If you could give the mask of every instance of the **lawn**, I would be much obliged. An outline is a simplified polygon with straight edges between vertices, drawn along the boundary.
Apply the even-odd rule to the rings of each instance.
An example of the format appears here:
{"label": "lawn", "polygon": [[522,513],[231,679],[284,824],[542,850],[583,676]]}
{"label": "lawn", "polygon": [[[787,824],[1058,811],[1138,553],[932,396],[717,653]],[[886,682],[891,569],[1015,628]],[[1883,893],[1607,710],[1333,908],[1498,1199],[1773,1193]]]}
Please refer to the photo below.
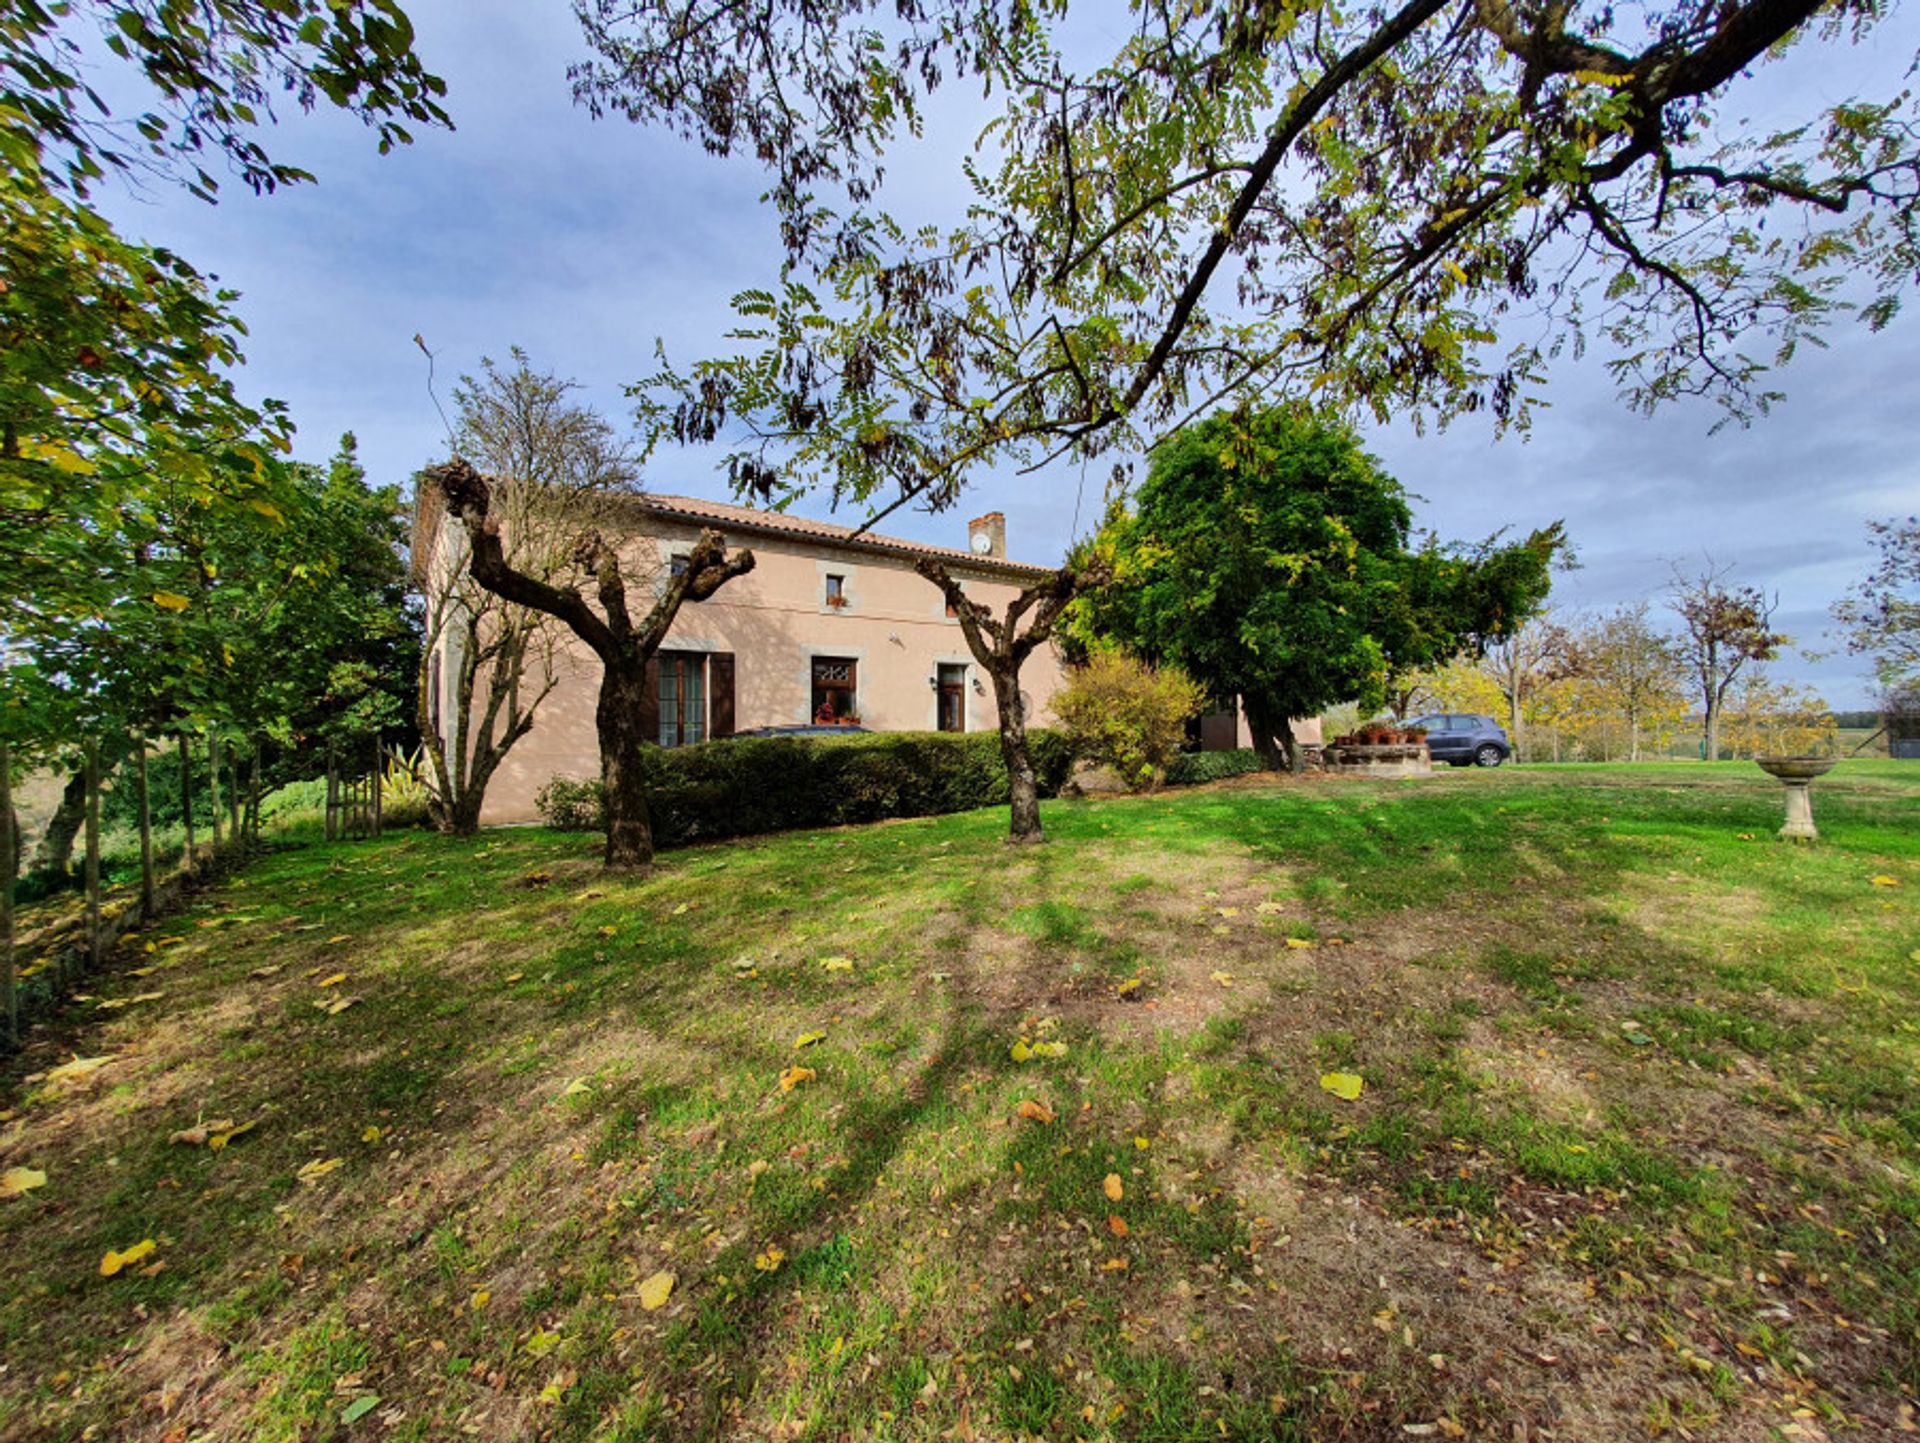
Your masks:
{"label": "lawn", "polygon": [[[1390,783],[1251,779],[1151,798],[1048,804],[1048,847],[1009,851],[999,811],[682,850],[645,881],[603,878],[591,838],[514,829],[463,842],[421,834],[278,852],[140,939],[0,1085],[0,1167],[44,1170],[46,1185],[0,1204],[0,1439],[1008,1438],[1091,1439],[1881,1439],[1920,1427],[1920,765],[1856,761],[1815,785],[1820,845],[1779,844],[1780,788],[1747,764],[1534,768]],[[151,1240],[154,1248],[102,1277],[103,1257]],[[1363,1081],[1351,1101],[1322,1086],[1338,1073]]]}

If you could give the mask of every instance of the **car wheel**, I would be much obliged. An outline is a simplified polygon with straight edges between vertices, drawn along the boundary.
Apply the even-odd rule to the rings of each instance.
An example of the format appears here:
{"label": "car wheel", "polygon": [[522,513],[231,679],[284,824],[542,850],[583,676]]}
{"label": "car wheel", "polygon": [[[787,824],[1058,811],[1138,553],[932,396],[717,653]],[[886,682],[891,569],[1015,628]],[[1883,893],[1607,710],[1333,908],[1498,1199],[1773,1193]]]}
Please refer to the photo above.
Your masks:
{"label": "car wheel", "polygon": [[1477,748],[1474,757],[1475,764],[1483,768],[1499,767],[1505,759],[1503,751],[1495,744],[1487,743]]}

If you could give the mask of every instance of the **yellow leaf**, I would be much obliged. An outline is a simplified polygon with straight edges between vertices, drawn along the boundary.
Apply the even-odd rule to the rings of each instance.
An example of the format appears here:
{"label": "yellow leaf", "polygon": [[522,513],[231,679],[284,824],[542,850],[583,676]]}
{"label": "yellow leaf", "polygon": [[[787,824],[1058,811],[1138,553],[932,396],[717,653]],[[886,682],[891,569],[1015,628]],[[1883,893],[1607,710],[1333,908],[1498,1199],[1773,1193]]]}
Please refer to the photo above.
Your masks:
{"label": "yellow leaf", "polygon": [[375,1125],[369,1125],[362,1131],[361,1142],[371,1144],[380,1142],[382,1136],[381,1129]]}
{"label": "yellow leaf", "polygon": [[278,522],[284,522],[284,515],[272,502],[256,498],[250,500],[248,504],[255,512],[271,520]]}
{"label": "yellow leaf", "polygon": [[678,916],[685,914],[690,910],[691,904],[686,902],[682,902],[674,907],[671,911],[671,915]]}
{"label": "yellow leaf", "polygon": [[318,988],[324,989],[339,985],[347,979],[348,974],[341,972],[327,977],[316,984]]}
{"label": "yellow leaf", "polygon": [[1122,1257],[1109,1259],[1101,1264],[1101,1270],[1110,1272],[1126,1270],[1129,1266],[1129,1260]]}
{"label": "yellow leaf", "polygon": [[1233,988],[1235,980],[1233,974],[1216,970],[1210,974],[1211,980],[1219,986],[1228,989]]}
{"label": "yellow leaf", "polygon": [[803,1049],[816,1045],[825,1040],[827,1033],[821,1030],[815,1030],[802,1033],[795,1039],[794,1046],[796,1050]]}
{"label": "yellow leaf", "polygon": [[490,1302],[491,1295],[489,1290],[482,1289],[474,1292],[471,1297],[469,1306],[473,1311],[484,1310]]}
{"label": "yellow leaf", "polygon": [[165,609],[176,612],[184,611],[190,604],[190,599],[185,596],[169,592],[155,592],[150,599],[157,605]]}
{"label": "yellow leaf", "polygon": [[1057,1041],[1039,1042],[1033,1044],[1031,1051],[1034,1056],[1040,1056],[1056,1058],[1063,1057],[1068,1053],[1068,1043]]}
{"label": "yellow leaf", "polygon": [[820,964],[824,970],[831,972],[844,972],[851,971],[854,966],[852,959],[844,956],[833,956],[820,959]]}
{"label": "yellow leaf", "polygon": [[1120,1202],[1124,1195],[1124,1188],[1123,1181],[1117,1173],[1108,1173],[1103,1181],[1102,1187],[1105,1195],[1112,1202]]}
{"label": "yellow leaf", "polygon": [[1277,915],[1285,910],[1284,904],[1270,900],[1263,900],[1257,904],[1256,911],[1262,915]]}
{"label": "yellow leaf", "polygon": [[1130,1229],[1126,1221],[1117,1215],[1110,1215],[1107,1221],[1107,1227],[1112,1234],[1119,1237],[1127,1237],[1130,1233]]}
{"label": "yellow leaf", "polygon": [[1115,995],[1119,997],[1126,997],[1138,990],[1142,984],[1142,977],[1136,976],[1120,983],[1115,990]]}
{"label": "yellow leaf", "polygon": [[1233,906],[1224,906],[1215,909],[1217,915],[1223,918],[1232,918],[1241,915],[1241,909]]}
{"label": "yellow leaf", "polygon": [[336,1157],[328,1159],[313,1159],[303,1166],[296,1174],[297,1180],[306,1184],[316,1183],[320,1178],[342,1166],[342,1159]]}
{"label": "yellow leaf", "polygon": [[1021,1118],[1044,1124],[1053,1123],[1056,1115],[1050,1107],[1043,1103],[1033,1099],[1024,1099],[1018,1105],[1015,1112]]}
{"label": "yellow leaf", "polygon": [[515,972],[506,976],[503,980],[504,983],[509,984],[517,982],[524,979],[524,972]]}
{"label": "yellow leaf", "polygon": [[1364,1079],[1356,1074],[1345,1072],[1330,1072],[1320,1075],[1319,1084],[1322,1089],[1337,1097],[1347,1101],[1357,1100],[1361,1094],[1364,1086]]}
{"label": "yellow leaf", "polygon": [[0,1174],[0,1198],[9,1198],[21,1196],[27,1192],[45,1186],[48,1177],[44,1171],[18,1166]]}
{"label": "yellow leaf", "polygon": [[1889,875],[1881,874],[1872,877],[1871,881],[1874,886],[1886,888],[1897,888],[1902,885],[1899,880]]}
{"label": "yellow leaf", "polygon": [[599,935],[606,937],[611,937],[617,934],[617,926],[611,925],[603,925],[598,929]]}
{"label": "yellow leaf", "polygon": [[644,1309],[648,1311],[657,1310],[667,1302],[675,1286],[676,1278],[672,1272],[660,1271],[652,1275],[641,1284],[638,1297]]}
{"label": "yellow leaf", "polygon": [[210,1151],[217,1151],[223,1149],[235,1139],[251,1131],[258,1125],[259,1119],[255,1118],[215,1133],[208,1138],[207,1145]]}
{"label": "yellow leaf", "polygon": [[47,1081],[64,1081],[85,1077],[112,1061],[112,1057],[81,1057],[76,1055],[71,1061],[51,1069],[47,1074]]}
{"label": "yellow leaf", "polygon": [[770,1273],[778,1270],[784,1261],[786,1256],[783,1250],[776,1246],[770,1246],[754,1258],[754,1266],[756,1270]]}
{"label": "yellow leaf", "polygon": [[1224,924],[1218,924],[1211,928],[1213,935],[1220,936],[1227,936],[1231,934],[1231,929]]}
{"label": "yellow leaf", "polygon": [[326,939],[325,945],[337,945],[348,941],[350,938],[350,934],[338,934]]}
{"label": "yellow leaf", "polygon": [[1011,1059],[1017,1062],[1026,1062],[1034,1055],[1031,1047],[1027,1040],[1023,1038],[1012,1045],[1010,1052]]}
{"label": "yellow leaf", "polygon": [[1141,1150],[1146,1150],[1151,1146],[1150,1141],[1146,1136],[1137,1136],[1133,1139],[1136,1149]]}
{"label": "yellow leaf", "polygon": [[100,1264],[99,1272],[101,1277],[112,1277],[131,1265],[144,1259],[155,1251],[156,1245],[152,1239],[145,1239],[122,1251],[109,1251],[104,1255]]}
{"label": "yellow leaf", "polygon": [[1290,949],[1307,950],[1314,948],[1316,944],[1313,940],[1296,937],[1287,937],[1284,944]]}
{"label": "yellow leaf", "polygon": [[560,1095],[561,1099],[591,1093],[592,1089],[583,1078],[575,1078],[565,1087]]}
{"label": "yellow leaf", "polygon": [[802,1084],[816,1079],[817,1074],[814,1069],[796,1065],[787,1068],[780,1073],[779,1084],[782,1092],[790,1092]]}
{"label": "yellow leaf", "polygon": [[1443,261],[1443,268],[1458,282],[1463,285],[1469,284],[1469,279],[1465,271],[1455,262],[1450,259]]}
{"label": "yellow leaf", "polygon": [[193,1127],[171,1133],[169,1143],[196,1146],[207,1144],[213,1135],[231,1131],[235,1125],[230,1118],[202,1123]]}

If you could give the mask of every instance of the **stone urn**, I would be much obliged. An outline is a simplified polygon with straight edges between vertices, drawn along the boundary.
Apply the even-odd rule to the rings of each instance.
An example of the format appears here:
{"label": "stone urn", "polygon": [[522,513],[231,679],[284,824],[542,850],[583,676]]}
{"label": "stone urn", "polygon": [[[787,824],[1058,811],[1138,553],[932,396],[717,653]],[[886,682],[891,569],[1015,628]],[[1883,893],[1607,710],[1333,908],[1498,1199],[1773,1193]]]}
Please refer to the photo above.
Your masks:
{"label": "stone urn", "polygon": [[1783,839],[1809,841],[1819,837],[1813,818],[1810,797],[1810,783],[1836,765],[1836,758],[1809,756],[1768,756],[1755,758],[1756,764],[1769,774],[1781,780],[1786,789],[1785,822],[1777,834]]}

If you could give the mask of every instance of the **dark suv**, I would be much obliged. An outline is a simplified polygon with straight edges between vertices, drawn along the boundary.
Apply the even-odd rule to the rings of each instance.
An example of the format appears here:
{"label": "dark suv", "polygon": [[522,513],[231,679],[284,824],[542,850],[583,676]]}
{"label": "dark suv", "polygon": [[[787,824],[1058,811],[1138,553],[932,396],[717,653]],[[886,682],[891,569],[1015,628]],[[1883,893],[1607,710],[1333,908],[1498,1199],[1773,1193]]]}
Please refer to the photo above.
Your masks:
{"label": "dark suv", "polygon": [[1511,756],[1511,745],[1505,732],[1493,718],[1484,715],[1441,713],[1411,719],[1406,725],[1425,729],[1428,749],[1433,760],[1458,767],[1473,764],[1483,767],[1498,767]]}

